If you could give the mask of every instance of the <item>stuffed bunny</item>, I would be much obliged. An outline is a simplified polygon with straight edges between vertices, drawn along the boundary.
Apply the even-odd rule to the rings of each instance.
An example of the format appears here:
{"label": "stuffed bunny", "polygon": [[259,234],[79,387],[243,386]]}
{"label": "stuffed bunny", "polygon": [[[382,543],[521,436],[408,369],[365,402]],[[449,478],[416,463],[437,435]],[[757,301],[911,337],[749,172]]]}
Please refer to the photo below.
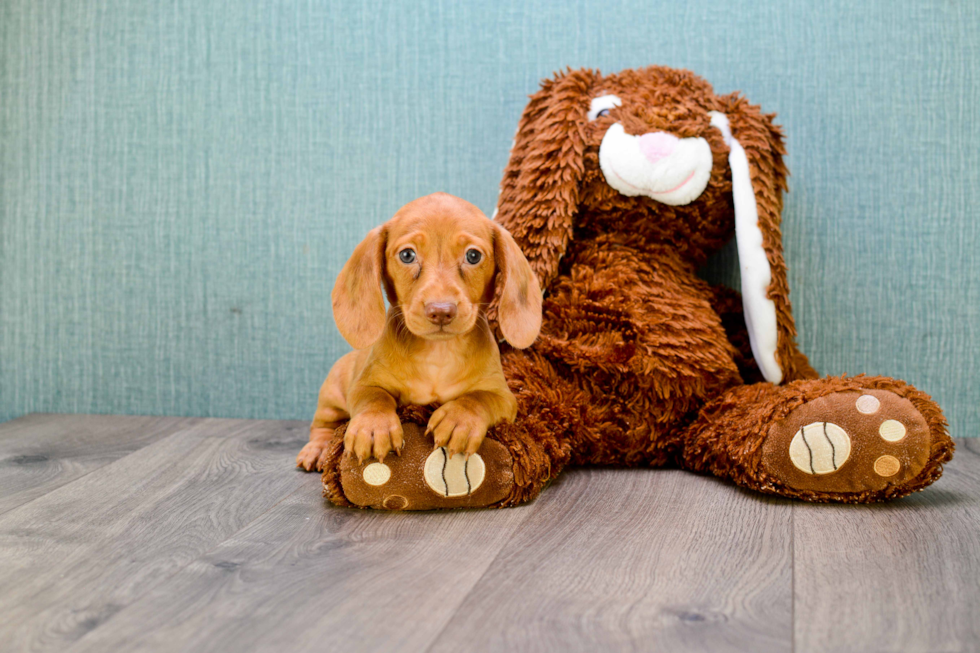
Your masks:
{"label": "stuffed bunny", "polygon": [[[570,70],[544,82],[523,112],[503,180],[496,219],[519,243],[544,289],[542,333],[530,349],[502,348],[502,367],[519,405],[516,422],[494,427],[477,456],[448,458],[415,424],[425,424],[432,408],[402,407],[407,453],[391,464],[384,485],[368,484],[358,461],[342,457],[337,443],[323,471],[325,495],[338,504],[401,509],[516,505],[533,499],[566,465],[675,466],[723,477],[744,488],[805,500],[862,503],[893,499],[921,489],[938,479],[954,451],[941,410],[928,395],[899,380],[874,376],[820,378],[797,347],[779,225],[787,175],[781,131],[767,115],[735,93],[718,97],[707,82],[686,70],[650,67],[605,76],[594,70]],[[737,242],[742,295],[701,281],[695,271],[734,234]]]}

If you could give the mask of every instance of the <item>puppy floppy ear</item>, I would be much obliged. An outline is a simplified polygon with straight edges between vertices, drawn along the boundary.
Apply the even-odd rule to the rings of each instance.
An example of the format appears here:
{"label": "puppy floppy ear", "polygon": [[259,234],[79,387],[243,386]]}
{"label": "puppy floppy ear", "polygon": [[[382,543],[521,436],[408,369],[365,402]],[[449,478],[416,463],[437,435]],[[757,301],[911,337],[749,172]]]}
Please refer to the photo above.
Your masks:
{"label": "puppy floppy ear", "polygon": [[521,117],[510,160],[505,170],[495,220],[509,231],[526,254],[541,283],[547,287],[557,274],[559,262],[565,252],[573,231],[573,220],[579,203],[579,185],[584,172],[584,127],[588,121],[590,95],[599,73],[584,69],[559,74],[552,80],[544,81],[540,90],[532,96]]}
{"label": "puppy floppy ear", "polygon": [[381,337],[386,321],[386,314],[382,292],[382,280],[384,273],[384,255],[387,242],[387,230],[382,226],[371,231],[357,247],[338,275],[331,295],[334,318],[340,333],[354,349],[368,348]]}
{"label": "puppy floppy ear", "polygon": [[796,331],[789,298],[789,288],[781,234],[781,213],[788,172],[783,162],[785,151],[781,129],[773,123],[774,114],[765,114],[737,94],[720,98],[721,111],[712,112],[711,124],[721,131],[728,146],[733,188],[736,239],[742,283],[744,311],[754,357],[765,379],[775,384],[801,378],[813,378],[817,375],[795,343]]}
{"label": "puppy floppy ear", "polygon": [[531,346],[539,334],[542,320],[542,293],[536,275],[519,247],[508,231],[498,225],[494,225],[494,256],[498,277],[497,295],[499,299],[496,314],[498,324],[504,337],[512,346],[522,349]]}

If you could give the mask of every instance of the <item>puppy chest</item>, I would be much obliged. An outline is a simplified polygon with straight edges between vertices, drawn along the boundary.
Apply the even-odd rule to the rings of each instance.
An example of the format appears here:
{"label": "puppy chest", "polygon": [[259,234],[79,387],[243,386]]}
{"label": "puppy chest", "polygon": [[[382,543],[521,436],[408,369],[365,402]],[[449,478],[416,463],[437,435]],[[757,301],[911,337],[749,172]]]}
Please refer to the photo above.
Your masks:
{"label": "puppy chest", "polygon": [[422,360],[417,363],[414,373],[402,379],[403,389],[401,396],[401,403],[424,405],[435,403],[441,404],[456,398],[467,391],[472,384],[469,379],[471,375],[464,367],[452,362],[433,360],[435,361]]}
{"label": "puppy chest", "polygon": [[443,384],[430,382],[419,382],[407,387],[401,395],[401,404],[408,404],[425,405],[432,404],[443,404],[458,397],[466,392],[468,385],[459,383],[451,384]]}

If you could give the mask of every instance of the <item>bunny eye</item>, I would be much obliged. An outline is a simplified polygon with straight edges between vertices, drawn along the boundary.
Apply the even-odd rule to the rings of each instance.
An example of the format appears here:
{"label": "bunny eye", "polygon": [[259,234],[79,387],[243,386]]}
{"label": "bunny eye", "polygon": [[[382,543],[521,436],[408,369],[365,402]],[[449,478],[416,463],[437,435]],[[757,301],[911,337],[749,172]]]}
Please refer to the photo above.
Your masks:
{"label": "bunny eye", "polygon": [[608,94],[593,98],[590,104],[590,109],[587,114],[588,120],[593,121],[600,117],[607,116],[612,108],[618,107],[622,105],[621,99],[617,95]]}
{"label": "bunny eye", "polygon": [[398,253],[399,258],[402,263],[409,264],[415,262],[416,258],[416,253],[413,249],[409,248],[405,248]]}

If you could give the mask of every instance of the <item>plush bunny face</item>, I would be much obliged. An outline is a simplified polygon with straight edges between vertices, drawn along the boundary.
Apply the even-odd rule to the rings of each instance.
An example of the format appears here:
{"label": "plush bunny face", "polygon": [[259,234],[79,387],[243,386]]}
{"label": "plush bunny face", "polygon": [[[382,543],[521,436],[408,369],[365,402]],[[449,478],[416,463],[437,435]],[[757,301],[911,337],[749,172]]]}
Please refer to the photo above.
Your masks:
{"label": "plush bunny face", "polygon": [[737,238],[746,318],[754,352],[766,379],[778,382],[792,361],[795,332],[789,303],[780,232],[782,201],[786,174],[781,133],[771,119],[738,95],[717,96],[707,82],[688,71],[653,66],[604,76],[593,70],[571,70],[545,81],[524,110],[501,187],[497,220],[514,235],[546,290],[555,277],[572,239],[587,240],[611,234],[623,235],[636,246],[644,242],[668,244],[693,266],[699,266],[734,234]]}
{"label": "plush bunny face", "polygon": [[577,228],[600,232],[628,231],[656,241],[675,240],[679,235],[685,238],[684,248],[700,260],[730,237],[733,229],[730,183],[727,158],[728,150],[721,132],[711,125],[711,113],[720,107],[709,86],[692,75],[659,67],[592,78],[591,92],[580,101],[585,111],[582,126],[584,137],[583,169]]}
{"label": "plush bunny face", "polygon": [[[545,81],[524,110],[503,182],[499,208],[500,220],[521,243],[545,286],[551,281],[573,231],[580,237],[604,233],[626,233],[673,245],[695,265],[700,265],[732,235],[735,223],[729,155],[731,135],[744,146],[753,175],[754,195],[764,194],[777,230],[786,173],[781,157],[783,151],[780,131],[771,119],[736,94],[718,97],[706,81],[688,71],[655,66],[606,75],[588,69],[569,71]],[[728,138],[719,124],[731,125]]]}

